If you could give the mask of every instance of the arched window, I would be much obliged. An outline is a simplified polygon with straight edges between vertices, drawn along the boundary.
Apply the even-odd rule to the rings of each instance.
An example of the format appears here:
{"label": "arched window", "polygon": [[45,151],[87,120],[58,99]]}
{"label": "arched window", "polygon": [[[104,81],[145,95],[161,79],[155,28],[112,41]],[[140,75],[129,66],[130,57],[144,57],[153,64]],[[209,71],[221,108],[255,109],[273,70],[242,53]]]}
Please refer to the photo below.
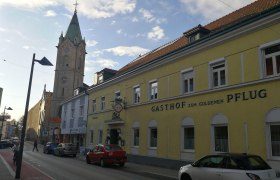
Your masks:
{"label": "arched window", "polygon": [[156,149],[157,147],[157,139],[158,135],[157,126],[157,122],[154,120],[152,120],[149,124],[148,126],[149,130],[148,135],[149,139],[148,143],[149,141],[149,147],[152,148]]}
{"label": "arched window", "polygon": [[140,122],[134,122],[132,128],[133,137],[132,141],[132,145],[135,147],[139,147],[140,134],[139,123]]}
{"label": "arched window", "polygon": [[222,114],[217,114],[212,118],[211,125],[211,138],[212,150],[215,152],[227,152],[229,151],[228,134],[228,122],[227,117]]}
{"label": "arched window", "polygon": [[267,145],[268,152],[268,156],[271,158],[276,159],[280,159],[280,108],[273,108],[273,109],[269,111],[266,115],[266,117],[265,121],[266,121],[267,137],[268,147]]}
{"label": "arched window", "polygon": [[181,139],[182,139],[181,148],[183,150],[190,151],[194,151],[195,147],[194,146],[194,122],[192,118],[188,117],[182,120],[182,124]]}

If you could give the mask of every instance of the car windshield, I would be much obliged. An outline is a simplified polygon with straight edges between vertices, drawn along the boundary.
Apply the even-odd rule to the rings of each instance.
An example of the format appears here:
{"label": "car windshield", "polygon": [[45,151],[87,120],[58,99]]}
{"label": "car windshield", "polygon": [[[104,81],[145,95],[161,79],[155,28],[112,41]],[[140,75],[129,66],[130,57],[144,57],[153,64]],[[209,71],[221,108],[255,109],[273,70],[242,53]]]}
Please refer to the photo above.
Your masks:
{"label": "car windshield", "polygon": [[106,151],[115,151],[122,150],[120,146],[116,146],[106,145],[105,148]]}
{"label": "car windshield", "polygon": [[262,170],[271,169],[271,168],[261,157],[257,156],[235,156],[231,157],[231,164],[235,164],[240,168],[238,169],[249,170]]}

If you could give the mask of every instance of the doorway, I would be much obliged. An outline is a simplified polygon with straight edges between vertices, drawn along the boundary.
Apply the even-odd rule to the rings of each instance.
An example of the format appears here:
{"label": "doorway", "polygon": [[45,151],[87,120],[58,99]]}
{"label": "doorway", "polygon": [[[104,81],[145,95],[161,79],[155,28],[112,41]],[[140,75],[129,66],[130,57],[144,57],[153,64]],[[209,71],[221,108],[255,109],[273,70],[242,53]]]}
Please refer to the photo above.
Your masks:
{"label": "doorway", "polygon": [[118,129],[110,129],[110,143],[113,144],[118,144],[118,138],[119,134],[117,130]]}

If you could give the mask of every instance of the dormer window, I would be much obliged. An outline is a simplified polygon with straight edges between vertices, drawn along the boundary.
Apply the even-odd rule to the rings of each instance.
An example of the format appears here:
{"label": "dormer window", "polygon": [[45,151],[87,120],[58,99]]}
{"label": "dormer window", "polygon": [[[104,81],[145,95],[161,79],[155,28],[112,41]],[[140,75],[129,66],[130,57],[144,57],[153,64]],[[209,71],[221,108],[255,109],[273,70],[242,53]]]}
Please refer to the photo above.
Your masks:
{"label": "dormer window", "polygon": [[209,34],[210,32],[211,31],[203,27],[199,24],[199,25],[188,31],[183,34],[188,38],[189,42],[190,43],[194,42]]}
{"label": "dormer window", "polygon": [[103,74],[99,74],[98,77],[98,83],[102,83],[103,81]]}
{"label": "dormer window", "polygon": [[189,43],[191,43],[199,39],[200,38],[200,34],[198,33],[190,36],[189,37]]}

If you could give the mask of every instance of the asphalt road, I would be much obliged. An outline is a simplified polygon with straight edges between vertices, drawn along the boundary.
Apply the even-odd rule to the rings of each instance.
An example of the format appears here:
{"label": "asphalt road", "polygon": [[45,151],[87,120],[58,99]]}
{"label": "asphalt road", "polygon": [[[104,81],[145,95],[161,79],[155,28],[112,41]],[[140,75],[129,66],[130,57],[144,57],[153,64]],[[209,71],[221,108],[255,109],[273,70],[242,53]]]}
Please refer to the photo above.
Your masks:
{"label": "asphalt road", "polygon": [[71,157],[60,157],[48,154],[44,154],[40,145],[39,148],[39,152],[32,152],[33,145],[29,143],[25,143],[23,159],[49,176],[54,179],[61,180],[87,180],[91,179],[98,180],[134,180],[154,180],[158,179],[163,180],[173,180],[177,178],[168,176],[163,173],[157,171],[156,173],[147,170],[139,165],[128,163],[124,167],[114,166],[106,167],[104,168],[97,165],[89,164],[77,158]]}

